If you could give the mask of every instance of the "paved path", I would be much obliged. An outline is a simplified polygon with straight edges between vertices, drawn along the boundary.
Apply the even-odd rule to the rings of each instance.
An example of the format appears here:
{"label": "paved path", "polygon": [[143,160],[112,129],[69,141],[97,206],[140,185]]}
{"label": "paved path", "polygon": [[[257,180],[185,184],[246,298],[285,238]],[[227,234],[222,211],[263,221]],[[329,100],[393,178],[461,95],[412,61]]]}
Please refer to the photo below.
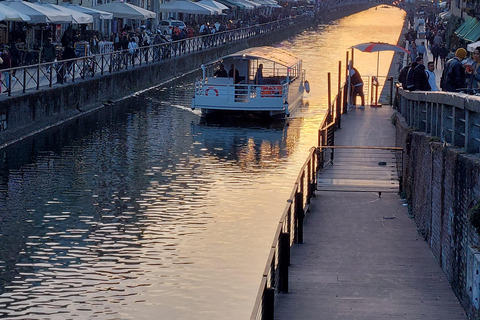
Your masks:
{"label": "paved path", "polygon": [[[305,226],[304,244],[293,245],[291,258],[289,294],[278,294],[275,307],[275,320],[315,319],[384,320],[396,319],[409,320],[461,320],[468,319],[427,244],[417,232],[415,223],[409,216],[403,200],[395,193],[383,193],[381,198],[377,192],[318,191],[312,203],[313,207],[306,219]],[[373,146],[395,146],[394,128],[389,119],[393,112],[390,106],[379,108],[368,107],[364,110],[353,110],[342,117],[342,129],[336,132],[336,145]],[[324,170],[334,170],[339,159],[334,165]],[[341,158],[342,154],[337,154],[335,158]],[[352,167],[356,161],[351,161]]]}

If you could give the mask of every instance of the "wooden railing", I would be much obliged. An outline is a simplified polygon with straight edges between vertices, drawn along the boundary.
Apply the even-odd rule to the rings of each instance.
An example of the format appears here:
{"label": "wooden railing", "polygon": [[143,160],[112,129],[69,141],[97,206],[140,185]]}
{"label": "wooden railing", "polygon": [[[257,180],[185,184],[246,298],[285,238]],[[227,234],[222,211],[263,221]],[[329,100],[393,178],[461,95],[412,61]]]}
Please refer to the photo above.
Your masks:
{"label": "wooden railing", "polygon": [[[290,250],[294,243],[303,243],[303,223],[309,208],[311,198],[315,195],[317,184],[317,173],[324,167],[324,148],[312,147],[306,160],[301,169],[278,225],[263,274],[259,289],[250,320],[274,320],[275,294],[288,292],[288,271],[290,263]],[[329,76],[329,99],[327,112],[319,128],[318,135],[319,146],[334,145],[334,131],[341,126],[341,117],[346,101],[345,85],[339,85],[337,96],[332,100],[330,96],[330,73]],[[341,71],[341,63],[338,70]]]}

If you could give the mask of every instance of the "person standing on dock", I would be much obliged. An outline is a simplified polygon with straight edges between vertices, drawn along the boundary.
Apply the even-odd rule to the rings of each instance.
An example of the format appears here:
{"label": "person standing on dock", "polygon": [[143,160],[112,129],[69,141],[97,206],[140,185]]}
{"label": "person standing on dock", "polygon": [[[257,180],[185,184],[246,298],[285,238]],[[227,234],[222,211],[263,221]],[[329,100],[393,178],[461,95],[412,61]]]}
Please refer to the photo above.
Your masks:
{"label": "person standing on dock", "polygon": [[460,89],[465,88],[465,72],[464,68],[462,64],[463,59],[466,57],[467,53],[464,48],[460,48],[456,50],[454,57],[446,62],[443,72],[441,80],[441,87],[443,91],[456,92]]}
{"label": "person standing on dock", "polygon": [[361,105],[358,109],[365,109],[365,105],[363,88],[364,84],[360,74],[356,68],[352,66],[354,65],[353,64],[351,60],[349,63],[349,73],[351,89],[351,103],[349,107],[351,108],[355,108],[356,106],[356,97],[358,94],[361,98]]}

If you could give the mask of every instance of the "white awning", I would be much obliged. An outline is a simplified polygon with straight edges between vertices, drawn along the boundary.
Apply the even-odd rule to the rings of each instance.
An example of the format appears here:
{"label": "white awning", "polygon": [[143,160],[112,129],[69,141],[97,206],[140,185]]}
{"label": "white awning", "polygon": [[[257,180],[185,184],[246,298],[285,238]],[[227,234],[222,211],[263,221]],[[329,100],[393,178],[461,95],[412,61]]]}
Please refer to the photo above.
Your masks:
{"label": "white awning", "polygon": [[115,18],[122,18],[131,19],[144,20],[152,18],[156,18],[156,13],[143,8],[122,2],[112,2],[104,4],[94,7],[95,9],[112,13]]}
{"label": "white awning", "polygon": [[105,20],[109,20],[113,19],[113,14],[109,12],[98,10],[92,8],[79,6],[80,5],[66,4],[68,5],[63,5],[67,8],[80,12],[91,15],[95,18]]}
{"label": "white awning", "polygon": [[50,8],[36,3],[32,3],[24,1],[6,1],[5,4],[14,9],[24,14],[28,15],[32,19],[28,23],[36,24],[37,23],[72,23],[72,16],[56,9]]}
{"label": "white awning", "polygon": [[270,61],[277,63],[286,67],[290,67],[296,64],[302,60],[300,59],[289,52],[285,50],[267,46],[257,47],[246,49],[230,55],[223,57],[222,59],[228,58],[249,59],[262,59]]}
{"label": "white awning", "polygon": [[213,15],[217,15],[222,13],[222,9],[214,8],[210,6],[202,4],[199,2],[195,2],[188,0],[175,0],[169,2],[160,4],[160,12],[178,12],[192,14]]}
{"label": "white awning", "polygon": [[197,3],[201,4],[206,5],[210,7],[216,8],[222,10],[229,10],[229,7],[221,3],[214,0],[202,0]]}
{"label": "white awning", "polygon": [[2,3],[0,3],[0,21],[20,21],[18,22],[25,21],[29,21],[32,19],[27,15],[26,15],[16,10],[15,9],[5,5]]}
{"label": "white awning", "polygon": [[66,7],[48,3],[45,3],[41,5],[44,6],[49,7],[55,9],[56,9],[72,16],[72,22],[78,24],[86,24],[93,23],[93,16],[70,9]]}

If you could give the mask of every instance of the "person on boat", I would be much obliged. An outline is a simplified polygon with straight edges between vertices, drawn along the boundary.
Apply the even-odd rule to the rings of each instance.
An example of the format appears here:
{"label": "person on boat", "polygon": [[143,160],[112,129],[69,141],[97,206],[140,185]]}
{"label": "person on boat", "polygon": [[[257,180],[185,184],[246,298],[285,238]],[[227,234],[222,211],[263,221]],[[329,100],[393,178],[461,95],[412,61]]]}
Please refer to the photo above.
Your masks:
{"label": "person on boat", "polygon": [[356,97],[358,94],[361,98],[361,105],[358,109],[365,109],[365,100],[364,96],[363,87],[364,84],[360,74],[357,69],[353,67],[353,64],[350,60],[349,67],[349,73],[351,89],[351,103],[350,107],[355,109],[356,101]]}
{"label": "person on boat", "polygon": [[263,64],[259,64],[257,71],[254,78],[254,83],[257,84],[263,84]]}
{"label": "person on boat", "polygon": [[214,77],[228,77],[227,71],[224,69],[224,65],[222,64],[220,64],[219,69],[214,72]]}
{"label": "person on boat", "polygon": [[234,84],[236,84],[240,81],[240,77],[239,72],[235,67],[235,64],[231,64],[231,69],[229,71],[228,75],[230,78],[234,78]]}

